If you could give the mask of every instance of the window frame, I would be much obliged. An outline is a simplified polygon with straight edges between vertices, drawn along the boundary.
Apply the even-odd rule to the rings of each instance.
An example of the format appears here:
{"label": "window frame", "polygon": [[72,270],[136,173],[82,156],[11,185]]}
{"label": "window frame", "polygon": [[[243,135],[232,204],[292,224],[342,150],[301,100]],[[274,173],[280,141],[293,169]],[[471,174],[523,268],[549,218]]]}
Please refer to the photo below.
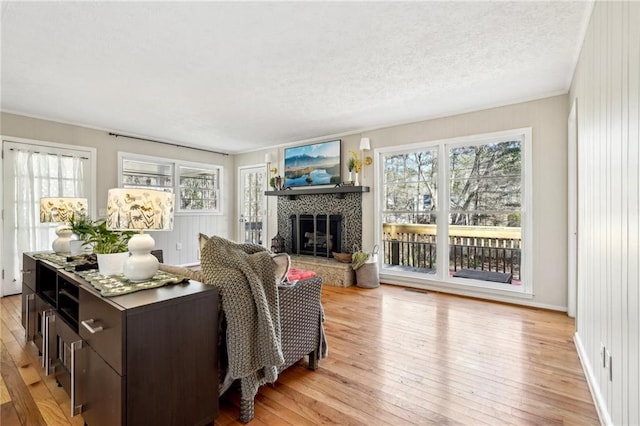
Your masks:
{"label": "window frame", "polygon": [[[432,275],[406,271],[387,271],[382,268],[382,255],[379,260],[382,276],[386,275],[403,284],[435,285],[450,288],[456,288],[472,294],[483,293],[490,293],[529,298],[533,298],[533,275],[532,271],[533,259],[532,184],[532,128],[528,127],[488,133],[479,134],[379,148],[374,151],[376,164],[374,180],[378,189],[375,193],[375,211],[380,212],[375,218],[375,240],[382,247],[382,212],[384,208],[384,162],[382,157],[435,148],[438,152],[438,194],[439,202],[435,211],[437,215],[436,227],[437,237],[437,249],[436,274]],[[521,235],[522,241],[521,264],[521,286],[506,286],[502,284],[470,279],[449,277],[449,253],[450,172],[449,149],[461,146],[481,145],[503,141],[518,139],[522,141],[521,162],[522,183],[521,190]]]}

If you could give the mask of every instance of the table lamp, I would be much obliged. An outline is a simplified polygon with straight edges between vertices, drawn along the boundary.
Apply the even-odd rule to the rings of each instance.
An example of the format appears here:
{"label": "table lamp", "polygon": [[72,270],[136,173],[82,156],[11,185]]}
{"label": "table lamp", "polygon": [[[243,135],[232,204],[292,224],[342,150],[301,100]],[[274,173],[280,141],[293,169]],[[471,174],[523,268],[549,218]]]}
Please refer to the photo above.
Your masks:
{"label": "table lamp", "polygon": [[123,273],[128,280],[136,282],[150,280],[158,270],[159,263],[157,259],[150,251],[154,249],[155,242],[149,234],[144,233],[145,230],[168,231],[172,230],[173,226],[174,201],[175,197],[173,193],[149,189],[119,188],[113,188],[108,191],[107,212],[107,228],[113,230],[132,230],[141,231],[129,240],[128,247],[131,254],[124,264]]}
{"label": "table lamp", "polygon": [[60,223],[55,232],[58,238],[53,241],[52,248],[57,254],[70,253],[70,240],[72,235],[72,231],[69,222],[72,216],[77,215],[87,215],[87,199],[75,197],[44,197],[40,199],[40,223]]}

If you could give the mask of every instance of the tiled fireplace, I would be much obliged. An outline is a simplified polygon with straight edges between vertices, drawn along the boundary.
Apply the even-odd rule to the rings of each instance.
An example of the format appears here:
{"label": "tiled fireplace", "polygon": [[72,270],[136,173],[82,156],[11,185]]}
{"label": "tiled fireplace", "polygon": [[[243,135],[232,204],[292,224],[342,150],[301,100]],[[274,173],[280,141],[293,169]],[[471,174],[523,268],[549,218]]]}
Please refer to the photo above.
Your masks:
{"label": "tiled fireplace", "polygon": [[286,251],[291,254],[307,255],[321,257],[331,257],[331,252],[350,252],[360,249],[362,241],[362,193],[346,193],[337,198],[335,194],[313,194],[297,195],[294,200],[284,196],[278,197],[278,233],[284,238]]}

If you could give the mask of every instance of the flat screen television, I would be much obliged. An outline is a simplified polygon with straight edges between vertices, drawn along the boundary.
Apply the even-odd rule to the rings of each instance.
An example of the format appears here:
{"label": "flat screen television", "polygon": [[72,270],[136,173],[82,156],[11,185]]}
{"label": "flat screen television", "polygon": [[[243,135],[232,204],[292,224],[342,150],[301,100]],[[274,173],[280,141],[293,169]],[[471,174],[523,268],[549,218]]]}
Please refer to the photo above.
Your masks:
{"label": "flat screen television", "polygon": [[341,140],[333,140],[324,142],[294,147],[285,148],[284,153],[284,187],[293,187],[319,185],[333,185],[341,183]]}

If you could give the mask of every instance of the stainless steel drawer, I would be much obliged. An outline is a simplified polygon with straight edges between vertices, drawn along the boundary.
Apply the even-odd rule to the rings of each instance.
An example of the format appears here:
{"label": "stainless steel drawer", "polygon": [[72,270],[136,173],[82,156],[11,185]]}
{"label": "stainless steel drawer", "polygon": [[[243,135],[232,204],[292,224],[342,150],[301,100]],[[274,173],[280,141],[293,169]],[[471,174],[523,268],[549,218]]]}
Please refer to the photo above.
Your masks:
{"label": "stainless steel drawer", "polygon": [[125,336],[125,331],[123,327],[123,311],[110,304],[107,299],[98,296],[80,287],[79,298],[79,333],[86,343],[120,375],[126,375],[123,361],[125,354],[123,344]]}

